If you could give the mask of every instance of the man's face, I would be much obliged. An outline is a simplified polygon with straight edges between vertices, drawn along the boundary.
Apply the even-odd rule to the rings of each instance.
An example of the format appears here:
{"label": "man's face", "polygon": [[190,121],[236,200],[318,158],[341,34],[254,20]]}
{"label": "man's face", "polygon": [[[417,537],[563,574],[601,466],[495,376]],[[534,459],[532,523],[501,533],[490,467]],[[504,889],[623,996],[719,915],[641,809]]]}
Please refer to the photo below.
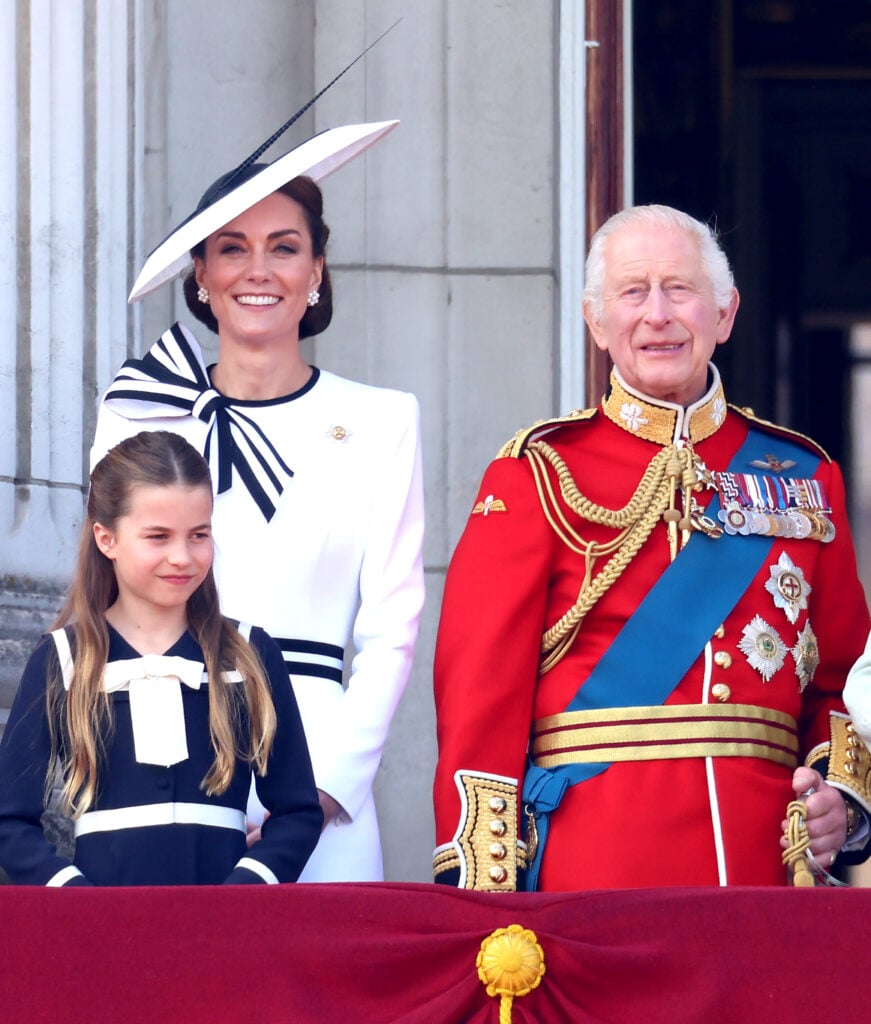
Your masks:
{"label": "man's face", "polygon": [[686,406],[701,398],[707,387],[707,366],[716,346],[728,340],[738,305],[738,294],[735,290],[726,309],[717,309],[711,284],[701,267],[698,241],[683,229],[661,226],[629,225],[607,238],[605,250],[604,312],[597,323],[585,304],[585,318],[598,348],[609,353],[627,385],[653,398]]}

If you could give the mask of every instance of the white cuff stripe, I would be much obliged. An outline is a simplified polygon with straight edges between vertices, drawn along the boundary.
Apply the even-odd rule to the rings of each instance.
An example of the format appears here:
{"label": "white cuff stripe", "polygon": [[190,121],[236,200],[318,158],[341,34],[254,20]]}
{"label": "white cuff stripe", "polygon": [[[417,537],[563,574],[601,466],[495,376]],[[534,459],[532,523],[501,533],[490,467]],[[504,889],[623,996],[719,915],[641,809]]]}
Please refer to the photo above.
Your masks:
{"label": "white cuff stripe", "polygon": [[261,862],[249,857],[243,857],[237,862],[236,867],[247,869],[258,875],[262,880],[268,884],[279,884],[279,879],[268,867]]}
{"label": "white cuff stripe", "polygon": [[285,661],[337,669],[341,671],[343,667],[343,661],[341,659],[318,653],[306,652],[291,650],[283,650],[282,653]]}
{"label": "white cuff stripe", "polygon": [[62,887],[68,883],[72,878],[82,876],[82,872],[75,866],[69,865],[58,872],[45,883],[47,887]]}

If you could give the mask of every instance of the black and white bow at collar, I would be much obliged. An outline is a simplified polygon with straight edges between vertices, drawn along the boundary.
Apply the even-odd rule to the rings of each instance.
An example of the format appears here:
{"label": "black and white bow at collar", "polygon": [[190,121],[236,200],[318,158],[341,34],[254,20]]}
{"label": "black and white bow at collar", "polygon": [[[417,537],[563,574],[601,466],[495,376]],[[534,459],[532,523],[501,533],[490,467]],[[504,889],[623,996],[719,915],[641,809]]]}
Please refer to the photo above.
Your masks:
{"label": "black and white bow at collar", "polygon": [[106,393],[105,400],[114,411],[132,420],[192,415],[208,425],[203,455],[209,463],[216,492],[221,495],[232,487],[234,469],[267,520],[271,520],[286,483],[293,475],[270,440],[253,420],[212,387],[196,340],[184,326],[176,323],[162,335],[143,358],[126,361]]}

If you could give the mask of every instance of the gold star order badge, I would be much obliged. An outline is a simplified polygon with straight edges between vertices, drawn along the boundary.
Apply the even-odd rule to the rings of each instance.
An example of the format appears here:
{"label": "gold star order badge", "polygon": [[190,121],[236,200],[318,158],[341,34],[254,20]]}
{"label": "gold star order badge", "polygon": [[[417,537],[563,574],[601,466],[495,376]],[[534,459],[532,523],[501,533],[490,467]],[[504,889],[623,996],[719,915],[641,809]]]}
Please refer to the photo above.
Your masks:
{"label": "gold star order badge", "polygon": [[794,564],[784,551],[780,556],[776,565],[770,566],[770,578],[765,584],[765,588],[773,597],[775,606],[783,610],[789,622],[795,625],[800,611],[808,607],[807,600],[812,588],[807,582],[801,569]]}
{"label": "gold star order badge", "polygon": [[808,683],[812,681],[815,671],[819,664],[820,659],[817,640],[808,620],[802,631],[798,634],[797,641],[791,652],[796,664],[796,673],[798,677],[800,693],[804,691]]}
{"label": "gold star order badge", "polygon": [[742,631],[743,635],[737,646],[745,655],[751,667],[761,674],[765,682],[769,682],[775,672],[783,666],[788,650],[776,630],[757,614]]}

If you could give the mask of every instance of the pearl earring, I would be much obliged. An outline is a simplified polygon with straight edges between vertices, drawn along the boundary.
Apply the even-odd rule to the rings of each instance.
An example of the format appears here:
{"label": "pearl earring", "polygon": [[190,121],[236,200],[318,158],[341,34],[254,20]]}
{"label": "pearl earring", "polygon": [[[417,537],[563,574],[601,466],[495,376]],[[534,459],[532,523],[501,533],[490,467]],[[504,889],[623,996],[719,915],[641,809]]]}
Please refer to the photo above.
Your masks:
{"label": "pearl earring", "polygon": [[200,303],[205,304],[209,304],[209,295],[208,291],[204,287],[200,286],[197,292],[197,298]]}
{"label": "pearl earring", "polygon": [[318,302],[320,298],[320,293],[316,289],[312,289],[308,294],[307,301],[307,306],[311,307],[315,306]]}

